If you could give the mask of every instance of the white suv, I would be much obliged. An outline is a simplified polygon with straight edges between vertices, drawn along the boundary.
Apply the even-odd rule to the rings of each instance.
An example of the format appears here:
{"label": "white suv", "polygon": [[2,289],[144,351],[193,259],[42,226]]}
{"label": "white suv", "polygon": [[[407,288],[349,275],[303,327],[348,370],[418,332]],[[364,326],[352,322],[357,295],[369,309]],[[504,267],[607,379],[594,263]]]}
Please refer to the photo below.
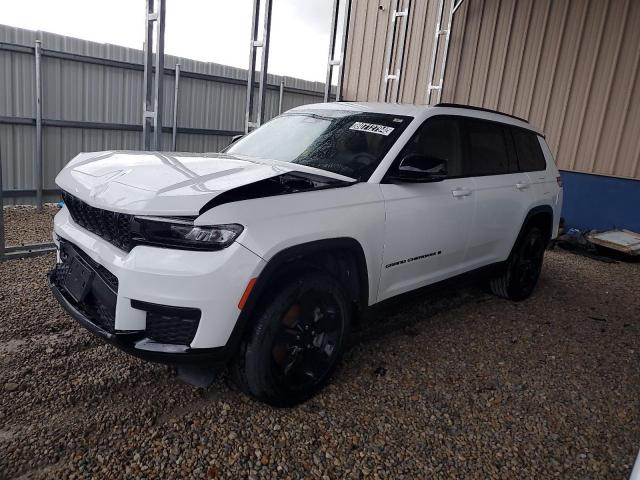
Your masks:
{"label": "white suv", "polygon": [[55,179],[63,192],[65,207],[55,217],[54,238],[59,247],[58,264],[48,277],[56,298],[78,322],[104,339],[141,358],[181,365],[179,371],[193,382],[205,381],[216,365],[230,363],[233,376],[246,391],[271,405],[291,405],[310,397],[327,379],[344,349],[350,327],[371,305],[419,288],[479,272],[484,273],[496,295],[519,301],[530,295],[537,282],[547,242],[557,234],[562,198],[561,180],[543,134],[521,119],[477,108],[445,104],[432,107],[390,104],[328,103],[295,108],[231,144],[222,154],[139,152],[79,153]]}

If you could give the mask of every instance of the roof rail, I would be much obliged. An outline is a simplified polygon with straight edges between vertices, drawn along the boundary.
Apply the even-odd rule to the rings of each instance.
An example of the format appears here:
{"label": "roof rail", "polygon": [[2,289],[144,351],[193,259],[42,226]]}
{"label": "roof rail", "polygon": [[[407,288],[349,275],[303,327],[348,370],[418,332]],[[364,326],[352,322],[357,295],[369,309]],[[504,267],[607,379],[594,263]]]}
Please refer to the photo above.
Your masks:
{"label": "roof rail", "polygon": [[452,103],[439,103],[433,106],[437,107],[458,108],[463,108],[473,110],[486,112],[498,114],[502,115],[525,122],[526,123],[530,123],[526,119],[513,115],[502,112],[495,110],[490,109],[481,107],[467,105]]}

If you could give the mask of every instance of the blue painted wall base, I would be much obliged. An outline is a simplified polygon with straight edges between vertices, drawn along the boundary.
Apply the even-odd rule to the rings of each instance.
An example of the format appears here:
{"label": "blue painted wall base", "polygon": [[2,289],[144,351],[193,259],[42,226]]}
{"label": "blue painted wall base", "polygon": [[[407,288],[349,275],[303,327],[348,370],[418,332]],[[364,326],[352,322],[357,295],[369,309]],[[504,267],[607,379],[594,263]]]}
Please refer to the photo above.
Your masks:
{"label": "blue painted wall base", "polygon": [[564,199],[562,213],[567,227],[573,227],[582,230],[607,230],[615,228],[624,228],[640,233],[640,180],[635,180],[564,171],[560,171],[564,188]]}

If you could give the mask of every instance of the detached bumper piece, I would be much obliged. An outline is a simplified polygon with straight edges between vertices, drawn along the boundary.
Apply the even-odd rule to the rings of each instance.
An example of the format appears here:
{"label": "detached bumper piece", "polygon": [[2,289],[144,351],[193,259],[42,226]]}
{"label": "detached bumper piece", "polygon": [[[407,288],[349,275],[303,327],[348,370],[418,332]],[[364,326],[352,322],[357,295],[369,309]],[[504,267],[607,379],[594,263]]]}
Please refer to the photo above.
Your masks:
{"label": "detached bumper piece", "polygon": [[193,339],[198,327],[201,312],[197,309],[166,306],[132,300],[131,307],[147,311],[147,330],[124,331],[115,329],[115,313],[118,290],[118,278],[68,241],[60,240],[60,262],[49,274],[49,285],[56,299],[74,319],[84,327],[102,339],[133,355],[147,360],[172,364],[212,364],[226,360],[224,347],[208,349],[193,349],[188,346]]}

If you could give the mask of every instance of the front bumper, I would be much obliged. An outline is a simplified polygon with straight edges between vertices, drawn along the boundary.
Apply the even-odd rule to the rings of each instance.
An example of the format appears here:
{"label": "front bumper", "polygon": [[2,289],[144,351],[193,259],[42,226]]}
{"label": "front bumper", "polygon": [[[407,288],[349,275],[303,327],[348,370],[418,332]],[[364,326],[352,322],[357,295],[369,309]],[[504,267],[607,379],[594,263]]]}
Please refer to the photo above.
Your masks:
{"label": "front bumper", "polygon": [[[239,317],[238,303],[250,279],[258,275],[265,263],[262,259],[238,243],[234,243],[226,249],[214,252],[198,252],[142,246],[138,246],[127,253],[76,225],[64,208],[55,216],[54,227],[57,245],[69,245],[94,273],[90,308],[75,301],[53,270],[48,283],[57,299],[73,318],[96,335],[132,354],[150,360],[172,363],[214,361],[225,359],[230,353],[230,338]],[[163,343],[149,334],[149,309],[146,304],[170,310],[187,310],[199,312],[197,329],[191,336],[189,342]]]}
{"label": "front bumper", "polygon": [[91,318],[65,293],[63,288],[56,282],[54,271],[48,274],[49,286],[55,297],[64,309],[82,326],[98,337],[130,354],[143,359],[156,362],[175,364],[185,363],[190,364],[211,364],[224,362],[228,359],[230,352],[224,347],[204,349],[193,349],[187,346],[157,343],[144,336],[144,332],[109,332],[96,323],[95,319]]}

